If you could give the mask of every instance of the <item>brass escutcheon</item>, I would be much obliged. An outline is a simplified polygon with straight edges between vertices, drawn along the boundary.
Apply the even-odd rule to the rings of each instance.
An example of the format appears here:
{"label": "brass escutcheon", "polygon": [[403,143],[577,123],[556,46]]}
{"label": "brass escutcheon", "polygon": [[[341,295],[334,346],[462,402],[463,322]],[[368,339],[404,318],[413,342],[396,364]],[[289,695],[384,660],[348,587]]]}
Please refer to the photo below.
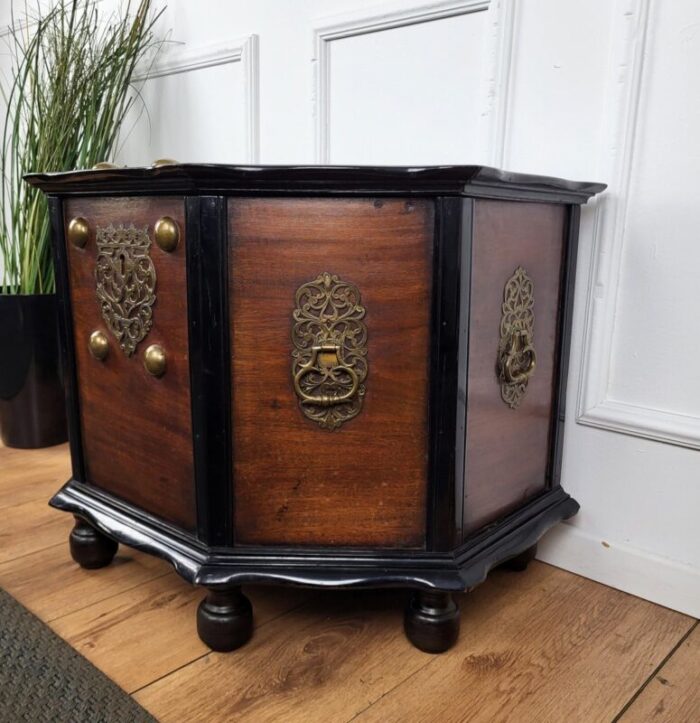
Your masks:
{"label": "brass escutcheon", "polygon": [[178,223],[170,217],[165,216],[158,219],[154,227],[154,235],[157,245],[164,251],[170,253],[176,249],[179,241],[180,233]]}
{"label": "brass escutcheon", "polygon": [[76,248],[83,248],[86,246],[89,236],[89,226],[87,220],[82,217],[75,217],[70,222],[68,228],[68,239]]}
{"label": "brass escutcheon", "polygon": [[526,392],[528,383],[536,368],[537,358],[533,344],[534,328],[534,285],[524,268],[518,267],[505,284],[500,329],[500,337],[496,368],[501,387],[501,397],[508,406],[514,409],[519,406]]}
{"label": "brass escutcheon", "polygon": [[140,342],[144,340],[152,327],[153,307],[156,301],[156,270],[149,253],[151,242],[147,227],[137,228],[132,225],[110,225],[106,227],[97,226],[95,239],[97,250],[94,273],[96,288],[96,295],[104,321],[126,355],[131,356]]}
{"label": "brass escutcheon", "polygon": [[148,373],[155,377],[160,377],[165,374],[167,363],[165,352],[161,345],[153,344],[146,348],[144,352],[144,367]]}
{"label": "brass escutcheon", "polygon": [[109,342],[107,336],[102,332],[96,329],[90,336],[88,345],[91,355],[96,359],[100,361],[104,360],[107,356],[109,351]]}
{"label": "brass escutcheon", "polygon": [[362,305],[359,289],[353,284],[343,281],[336,275],[325,272],[298,288],[295,296],[296,304],[293,314],[292,340],[294,345],[292,353],[292,380],[302,414],[326,430],[336,429],[360,413],[365,392],[364,382],[368,373],[367,350],[367,330],[363,321],[366,311]]}

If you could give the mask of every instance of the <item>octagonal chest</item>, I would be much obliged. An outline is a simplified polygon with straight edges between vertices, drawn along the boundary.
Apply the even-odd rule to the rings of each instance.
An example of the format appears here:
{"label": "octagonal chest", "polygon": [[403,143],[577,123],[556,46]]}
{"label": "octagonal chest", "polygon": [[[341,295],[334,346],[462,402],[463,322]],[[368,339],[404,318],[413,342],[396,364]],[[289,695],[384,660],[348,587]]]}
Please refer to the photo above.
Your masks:
{"label": "octagonal chest", "polygon": [[187,579],[210,589],[197,614],[200,636],[219,651],[240,646],[251,634],[252,610],[239,585],[252,582],[321,586],[402,586],[415,590],[406,610],[406,633],[417,646],[437,653],[455,641],[460,617],[451,593],[472,588],[497,564],[525,567],[541,534],[579,508],[559,484],[579,205],[605,186],[503,172],[480,166],[421,168],[355,167],[243,167],[174,165],[30,175],[27,180],[48,193],[60,300],[73,474],[51,503],[77,516],[70,547],[76,560],[88,568],[109,563],[119,542],[165,557]]}

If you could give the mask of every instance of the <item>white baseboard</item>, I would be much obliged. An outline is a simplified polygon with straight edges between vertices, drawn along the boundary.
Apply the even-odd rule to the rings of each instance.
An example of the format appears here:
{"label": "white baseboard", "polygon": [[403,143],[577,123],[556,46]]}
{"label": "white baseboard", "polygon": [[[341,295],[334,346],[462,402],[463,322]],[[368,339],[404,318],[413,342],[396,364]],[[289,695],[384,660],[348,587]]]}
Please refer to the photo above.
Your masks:
{"label": "white baseboard", "polygon": [[551,530],[539,543],[537,558],[547,563],[696,618],[700,618],[700,570],[635,548],[622,545],[606,540],[604,545],[602,539],[569,524],[561,524]]}

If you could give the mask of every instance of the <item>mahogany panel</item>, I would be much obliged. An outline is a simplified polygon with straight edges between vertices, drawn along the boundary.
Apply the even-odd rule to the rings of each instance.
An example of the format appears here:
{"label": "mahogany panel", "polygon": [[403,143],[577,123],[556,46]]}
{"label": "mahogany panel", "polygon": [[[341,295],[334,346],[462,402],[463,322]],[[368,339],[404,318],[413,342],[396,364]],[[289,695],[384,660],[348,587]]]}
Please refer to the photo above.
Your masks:
{"label": "mahogany panel", "polygon": [[[238,544],[289,544],[397,547],[422,547],[425,539],[428,434],[427,425],[432,252],[434,210],[432,202],[400,199],[238,199],[229,200],[231,359],[233,407],[232,437],[235,539]],[[358,286],[366,313],[369,370],[363,407],[359,415],[334,431],[324,430],[300,412],[291,377],[291,331],[296,289],[326,271]]]}
{"label": "mahogany panel", "polygon": [[[189,364],[185,249],[184,201],[180,198],[125,198],[97,199],[77,198],[65,201],[65,233],[72,217],[81,216],[88,220],[90,231],[89,239],[83,250],[66,241],[68,256],[82,434],[87,481],[156,515],[190,530],[194,530],[196,519],[194,485]],[[153,327],[131,357],[127,357],[104,321],[96,294],[95,266],[96,258],[95,229],[111,223],[147,227],[151,240],[150,255],[156,270],[156,301],[153,307]],[[171,253],[163,252],[153,240],[153,225],[164,214],[178,222],[181,236],[177,248]],[[167,354],[167,372],[160,378],[152,377],[143,366],[143,352],[151,344],[161,344]],[[110,350],[104,362],[94,359],[89,352],[88,339],[94,330],[101,330],[109,338]]]}
{"label": "mahogany panel", "polygon": [[[550,450],[550,428],[553,399],[561,273],[565,233],[566,211],[565,206],[478,200],[474,204],[468,368],[467,428],[465,469],[464,530],[467,535],[511,511],[545,489]],[[504,286],[518,266],[523,266],[534,283],[534,345],[537,355],[537,366],[520,406],[513,410],[502,400],[496,366]]]}

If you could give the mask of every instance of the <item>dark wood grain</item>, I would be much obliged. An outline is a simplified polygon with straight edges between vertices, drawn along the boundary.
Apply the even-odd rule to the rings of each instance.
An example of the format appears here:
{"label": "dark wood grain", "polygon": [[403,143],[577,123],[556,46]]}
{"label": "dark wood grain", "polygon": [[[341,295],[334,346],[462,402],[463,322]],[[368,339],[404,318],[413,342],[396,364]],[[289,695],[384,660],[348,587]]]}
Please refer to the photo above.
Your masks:
{"label": "dark wood grain", "polygon": [[[142,199],[80,199],[67,200],[65,207],[66,228],[72,217],[83,216],[90,224],[90,238],[84,250],[67,243],[80,411],[86,481],[186,529],[195,529],[195,514],[188,344],[184,206],[182,198]],[[181,239],[176,251],[166,254],[153,242],[150,252],[156,271],[156,302],[153,308],[153,327],[130,358],[124,354],[103,319],[95,292],[96,226],[119,224],[147,226],[152,239],[153,224],[163,215],[171,216],[180,225]],[[143,352],[148,345],[157,343],[165,348],[168,366],[165,375],[158,379],[148,374],[143,367]],[[87,341],[93,330],[101,330],[110,339],[110,352],[105,361],[97,361],[90,354]]]}
{"label": "dark wood grain", "polygon": [[[432,248],[435,209],[427,201],[387,200],[234,199],[229,202],[231,337],[233,408],[233,457],[235,536],[237,543],[418,547],[424,545],[426,509],[427,406]],[[357,417],[331,433],[306,418],[299,409],[291,378],[291,330],[296,288],[326,271],[358,286],[367,314],[369,372],[363,409]]]}
{"label": "dark wood grain", "polygon": [[[465,468],[464,531],[466,536],[500,517],[545,489],[550,450],[550,433],[559,308],[561,268],[567,209],[561,206],[480,200],[475,202],[472,258],[467,419],[467,442]],[[519,265],[524,267],[534,283],[534,346],[537,353],[537,368],[518,409],[511,409],[502,400],[495,366],[497,354],[504,286]]]}

